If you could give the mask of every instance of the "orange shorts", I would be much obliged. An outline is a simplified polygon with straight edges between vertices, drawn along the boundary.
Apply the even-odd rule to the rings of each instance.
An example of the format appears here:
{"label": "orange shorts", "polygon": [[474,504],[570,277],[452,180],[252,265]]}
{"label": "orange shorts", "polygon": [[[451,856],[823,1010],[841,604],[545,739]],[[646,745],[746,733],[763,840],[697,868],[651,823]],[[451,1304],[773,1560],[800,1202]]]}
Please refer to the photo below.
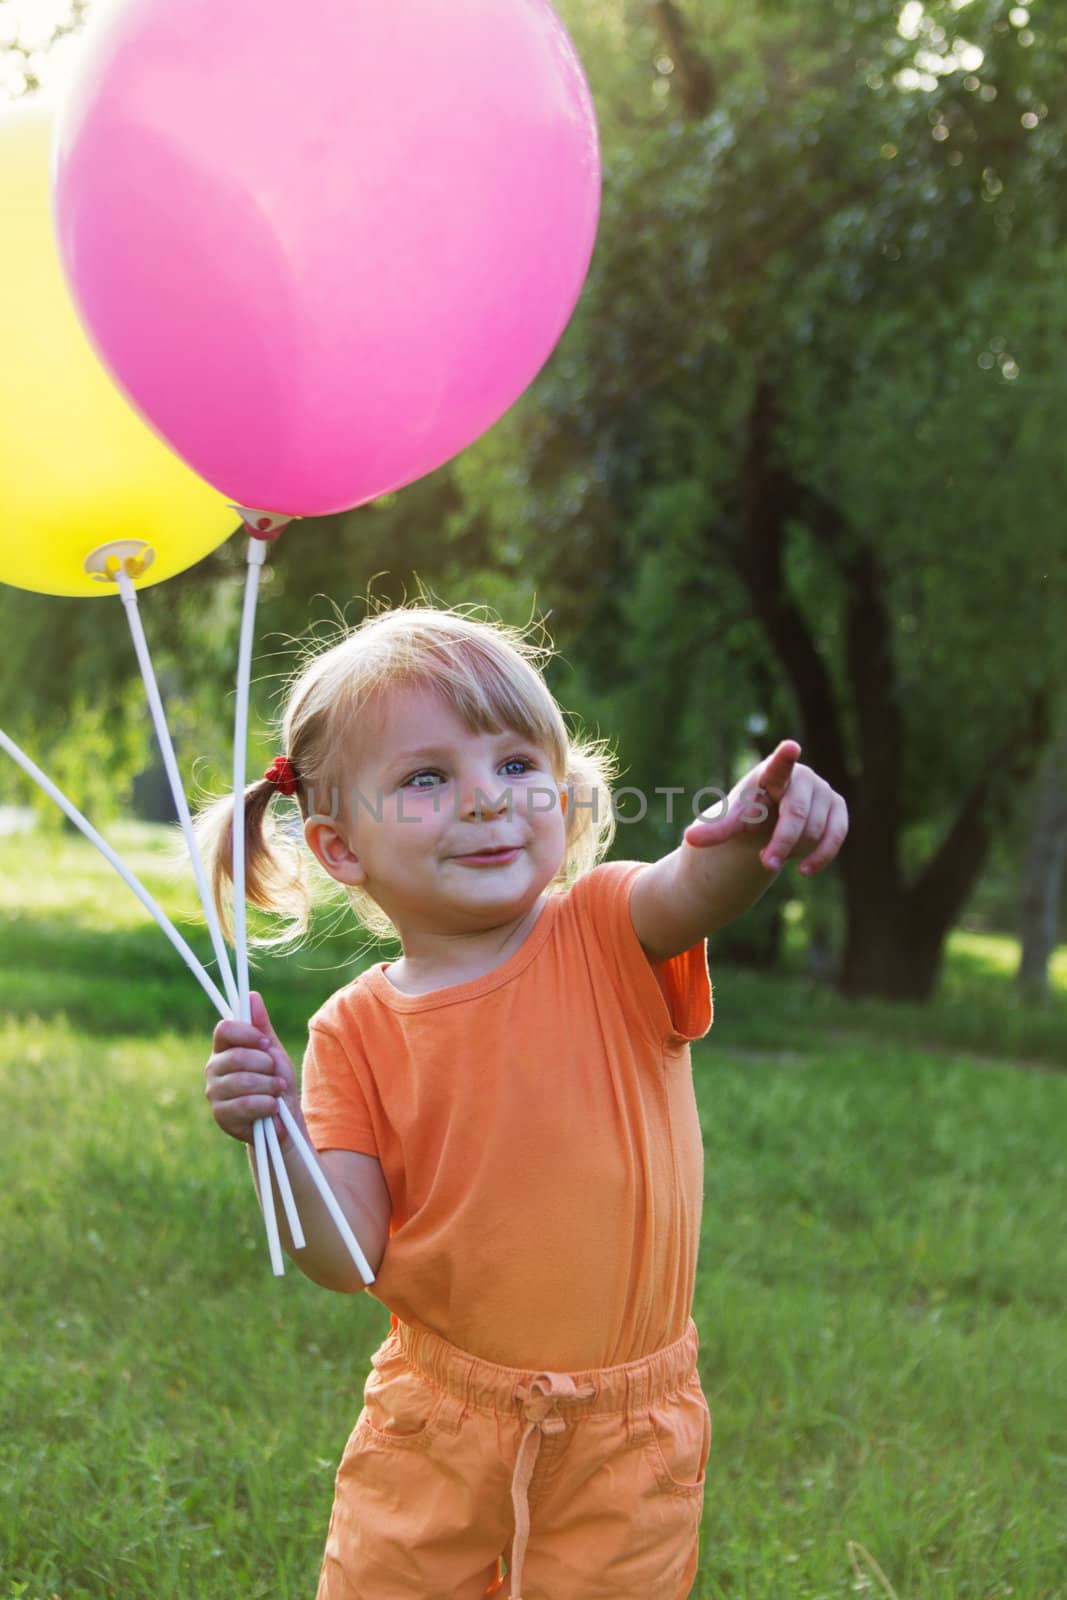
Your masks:
{"label": "orange shorts", "polygon": [[482,1361],[430,1333],[398,1324],[373,1357],[365,1403],[340,1463],[317,1600],[481,1600],[490,1594],[517,1600],[685,1600],[696,1574],[711,1420],[697,1370],[698,1331],[691,1320],[682,1339],[646,1358],[612,1368],[567,1374],[513,1369]]}

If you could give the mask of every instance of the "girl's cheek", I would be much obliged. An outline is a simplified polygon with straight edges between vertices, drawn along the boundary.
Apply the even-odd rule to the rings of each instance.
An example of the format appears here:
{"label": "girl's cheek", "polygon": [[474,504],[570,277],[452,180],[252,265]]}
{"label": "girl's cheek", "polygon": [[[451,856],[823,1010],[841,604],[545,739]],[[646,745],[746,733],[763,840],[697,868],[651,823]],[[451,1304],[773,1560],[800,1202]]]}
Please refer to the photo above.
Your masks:
{"label": "girl's cheek", "polygon": [[432,824],[447,819],[451,802],[440,786],[400,790],[386,805],[386,820],[394,826],[408,827],[414,824]]}

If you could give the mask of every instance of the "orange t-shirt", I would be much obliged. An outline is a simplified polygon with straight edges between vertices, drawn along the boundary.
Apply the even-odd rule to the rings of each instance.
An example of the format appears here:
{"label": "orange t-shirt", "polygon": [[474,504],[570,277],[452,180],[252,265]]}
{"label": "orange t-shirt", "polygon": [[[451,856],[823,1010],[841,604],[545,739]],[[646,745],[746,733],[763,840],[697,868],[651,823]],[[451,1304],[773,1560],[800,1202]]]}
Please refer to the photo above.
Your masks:
{"label": "orange t-shirt", "polygon": [[550,895],[523,945],[498,967],[476,979],[413,997],[394,988],[379,962],[333,996],[311,1019],[302,1076],[303,1107],[315,1146],[375,1154],[381,1163],[393,1206],[389,1242],[372,1293],[402,1322],[429,1330],[484,1360],[515,1367],[569,1371],[622,1364],[645,1356],[683,1336],[691,1312],[703,1198],[703,1147],[691,1073],[689,1044],[711,1026],[712,1008],[705,942],[653,968],[632,929],[628,895],[643,862],[611,862],[592,869],[565,892]]}

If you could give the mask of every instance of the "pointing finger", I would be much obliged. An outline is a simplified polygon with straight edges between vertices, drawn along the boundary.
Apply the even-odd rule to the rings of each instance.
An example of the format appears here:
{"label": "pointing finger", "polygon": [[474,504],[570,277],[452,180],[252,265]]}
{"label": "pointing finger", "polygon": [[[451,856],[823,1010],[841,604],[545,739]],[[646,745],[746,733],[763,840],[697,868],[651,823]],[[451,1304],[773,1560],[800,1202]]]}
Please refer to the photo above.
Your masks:
{"label": "pointing finger", "polygon": [[787,740],[781,742],[764,765],[759,778],[759,787],[764,790],[774,803],[780,801],[789,783],[795,766],[801,754],[801,747],[797,741]]}

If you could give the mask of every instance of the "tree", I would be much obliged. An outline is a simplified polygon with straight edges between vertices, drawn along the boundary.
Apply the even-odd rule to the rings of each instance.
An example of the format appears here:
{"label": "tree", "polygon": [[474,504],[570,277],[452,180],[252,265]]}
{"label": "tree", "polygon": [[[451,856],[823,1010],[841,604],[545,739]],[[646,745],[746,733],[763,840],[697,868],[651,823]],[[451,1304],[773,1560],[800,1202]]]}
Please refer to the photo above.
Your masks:
{"label": "tree", "polygon": [[[664,758],[678,700],[683,719],[703,678],[707,624],[719,629],[719,655],[752,617],[787,690],[806,756],[850,801],[853,833],[840,865],[848,921],[840,980],[844,991],[926,998],[934,988],[944,938],[967,900],[997,828],[1014,824],[1015,798],[1034,770],[1047,736],[1047,701],[1064,667],[1059,613],[1065,577],[1060,451],[1066,395],[1054,376],[1064,333],[1061,142],[1045,125],[1064,45],[1014,29],[994,5],[970,8],[966,41],[952,6],[781,5],[734,12],[710,5],[613,8],[628,27],[631,90],[626,115],[607,127],[608,183],[600,258],[566,359],[482,456],[482,507],[515,509],[514,460],[525,459],[522,512],[541,529],[539,575],[561,578],[568,626],[595,639],[598,677],[624,676]],[[674,573],[656,621],[656,673],[647,675],[649,638],[634,644],[634,608],[649,619],[649,571]],[[661,113],[632,114],[652,68],[668,86]],[[941,817],[941,839],[915,859],[915,825]],[[1028,541],[1012,537],[1024,491]],[[755,683],[747,637],[741,663]]]}
{"label": "tree", "polygon": [[1047,752],[1038,777],[1031,832],[1023,870],[1020,915],[1021,957],[1017,977],[1023,995],[1043,1001],[1049,997],[1049,962],[1058,940],[1059,913],[1067,854],[1067,721],[1061,721],[1056,737]]}

